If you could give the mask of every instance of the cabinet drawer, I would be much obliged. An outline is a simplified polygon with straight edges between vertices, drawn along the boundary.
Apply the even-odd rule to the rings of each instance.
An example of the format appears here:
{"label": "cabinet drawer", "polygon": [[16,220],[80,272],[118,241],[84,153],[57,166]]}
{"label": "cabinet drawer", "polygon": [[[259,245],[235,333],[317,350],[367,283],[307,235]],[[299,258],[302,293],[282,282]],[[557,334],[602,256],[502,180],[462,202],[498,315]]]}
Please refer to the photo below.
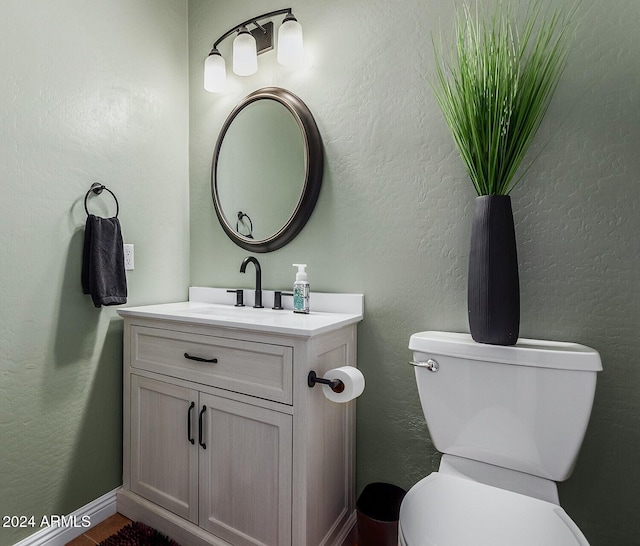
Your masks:
{"label": "cabinet drawer", "polygon": [[[292,401],[292,347],[230,339],[219,337],[137,326],[131,328],[131,367],[163,374],[224,389],[291,405]],[[216,359],[217,362],[199,362],[185,357],[185,353],[191,356],[206,359]]]}

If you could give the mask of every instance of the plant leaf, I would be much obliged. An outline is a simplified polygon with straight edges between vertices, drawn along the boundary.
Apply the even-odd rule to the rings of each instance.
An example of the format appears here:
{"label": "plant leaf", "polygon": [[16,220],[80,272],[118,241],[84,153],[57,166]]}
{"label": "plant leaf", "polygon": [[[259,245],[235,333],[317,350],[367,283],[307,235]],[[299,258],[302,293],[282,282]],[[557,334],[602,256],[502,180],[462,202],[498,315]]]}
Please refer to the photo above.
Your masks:
{"label": "plant leaf", "polygon": [[570,41],[570,33],[577,5],[564,17],[558,9],[548,14],[540,0],[536,0],[528,10],[523,25],[518,27],[511,3],[498,2],[495,10],[490,16],[480,17],[477,3],[474,17],[468,4],[456,13],[456,25],[453,52],[450,59],[445,58],[442,37],[437,47],[433,39],[436,64],[435,79],[431,82],[435,97],[442,111],[478,195],[507,194],[520,182],[530,165],[520,177],[516,176],[546,113],[565,67]]}

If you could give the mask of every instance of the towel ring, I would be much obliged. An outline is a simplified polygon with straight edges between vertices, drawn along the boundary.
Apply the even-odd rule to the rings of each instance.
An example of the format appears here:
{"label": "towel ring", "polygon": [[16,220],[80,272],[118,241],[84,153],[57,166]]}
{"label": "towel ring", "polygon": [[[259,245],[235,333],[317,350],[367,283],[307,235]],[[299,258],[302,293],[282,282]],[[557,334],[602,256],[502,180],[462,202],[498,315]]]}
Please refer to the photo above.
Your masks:
{"label": "towel ring", "polygon": [[[245,213],[241,211],[238,211],[237,215],[236,228],[236,232],[243,236],[253,240],[253,226],[250,216]],[[246,225],[244,221],[245,217],[248,220],[249,224],[248,234],[244,235],[240,233],[240,223]]]}
{"label": "towel ring", "polygon": [[105,190],[110,193],[113,197],[115,201],[116,205],[116,212],[115,217],[118,218],[119,208],[119,204],[117,199],[114,193],[101,183],[95,182],[91,186],[87,192],[84,199],[84,207],[88,217],[89,213],[87,205],[87,201],[89,194],[93,192],[96,195],[100,195],[104,189]]}

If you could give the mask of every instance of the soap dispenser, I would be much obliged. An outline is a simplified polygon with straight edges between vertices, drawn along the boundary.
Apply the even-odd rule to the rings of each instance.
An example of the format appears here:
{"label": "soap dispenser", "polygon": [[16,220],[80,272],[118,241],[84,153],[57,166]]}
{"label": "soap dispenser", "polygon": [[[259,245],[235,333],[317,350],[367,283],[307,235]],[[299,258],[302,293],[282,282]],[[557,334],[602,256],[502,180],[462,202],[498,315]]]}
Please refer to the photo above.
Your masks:
{"label": "soap dispenser", "polygon": [[298,268],[295,281],[293,287],[293,309],[294,313],[300,313],[309,314],[309,286],[308,277],[306,271],[307,264],[293,264],[293,266]]}

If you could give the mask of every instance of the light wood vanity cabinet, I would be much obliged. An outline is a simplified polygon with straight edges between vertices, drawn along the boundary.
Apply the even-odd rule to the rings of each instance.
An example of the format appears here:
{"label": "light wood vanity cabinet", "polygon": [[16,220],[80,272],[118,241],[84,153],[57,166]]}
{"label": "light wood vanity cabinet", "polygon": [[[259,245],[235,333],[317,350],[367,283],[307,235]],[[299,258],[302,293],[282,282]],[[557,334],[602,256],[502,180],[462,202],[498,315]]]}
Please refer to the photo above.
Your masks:
{"label": "light wood vanity cabinet", "polygon": [[320,385],[309,389],[306,378],[311,369],[320,375],[334,367],[356,364],[356,323],[312,336],[260,332],[122,314],[125,319],[124,360],[124,425],[123,488],[118,492],[117,511],[157,528],[185,546],[214,545],[317,546],[342,545],[355,521],[354,459],[355,403],[337,404],[324,398]]}
{"label": "light wood vanity cabinet", "polygon": [[292,416],[133,374],[131,384],[131,491],[192,522],[233,544],[289,544],[291,539]]}

